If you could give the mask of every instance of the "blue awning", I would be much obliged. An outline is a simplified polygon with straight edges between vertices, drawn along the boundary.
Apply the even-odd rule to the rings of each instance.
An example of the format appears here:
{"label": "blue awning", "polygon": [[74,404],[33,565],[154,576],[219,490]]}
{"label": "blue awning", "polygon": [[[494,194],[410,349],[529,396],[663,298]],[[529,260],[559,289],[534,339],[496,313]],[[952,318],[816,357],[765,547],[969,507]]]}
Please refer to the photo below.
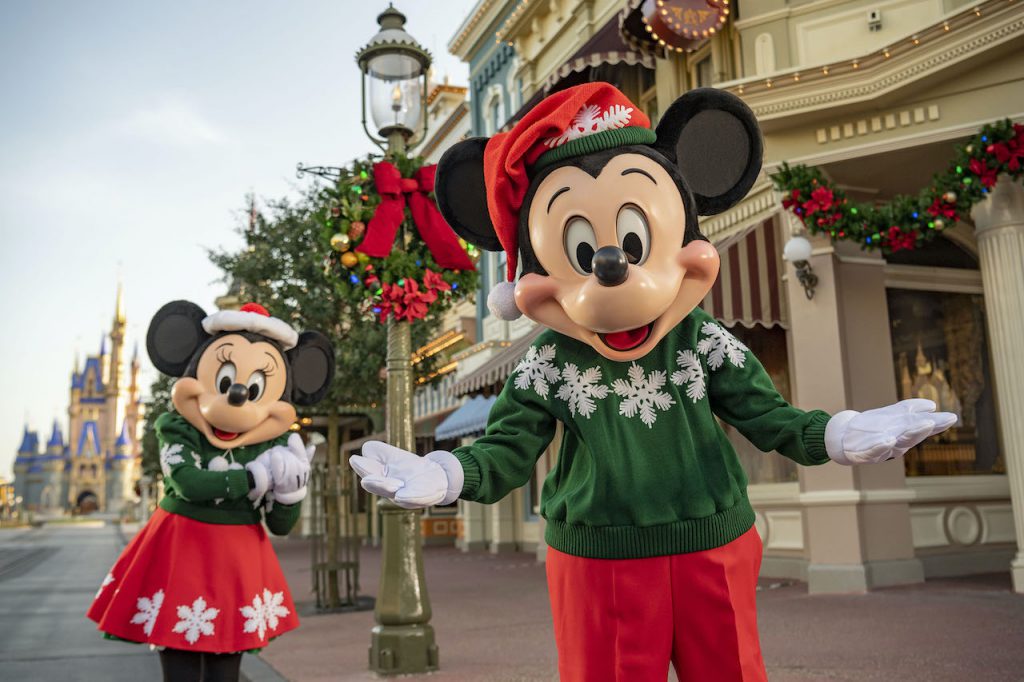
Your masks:
{"label": "blue awning", "polygon": [[488,417],[491,407],[496,400],[496,396],[487,397],[475,396],[449,415],[435,430],[435,440],[444,440],[482,434],[486,427]]}

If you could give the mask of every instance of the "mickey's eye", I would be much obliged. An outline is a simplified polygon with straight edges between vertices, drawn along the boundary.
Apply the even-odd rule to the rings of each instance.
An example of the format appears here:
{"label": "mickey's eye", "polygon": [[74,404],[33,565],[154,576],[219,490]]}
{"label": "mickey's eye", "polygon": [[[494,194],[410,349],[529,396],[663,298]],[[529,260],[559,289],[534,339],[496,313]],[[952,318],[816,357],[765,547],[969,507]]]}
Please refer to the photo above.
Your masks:
{"label": "mickey's eye", "polygon": [[216,376],[216,382],[217,390],[222,394],[226,394],[229,388],[234,382],[236,374],[236,366],[231,362],[226,362],[220,368]]}
{"label": "mickey's eye", "polygon": [[250,375],[248,383],[248,399],[255,402],[261,398],[265,390],[266,377],[263,371],[257,370]]}
{"label": "mickey's eye", "polygon": [[621,208],[617,217],[616,225],[617,241],[626,255],[628,262],[632,264],[641,265],[646,261],[650,251],[650,231],[647,219],[643,212],[636,205],[627,204]]}
{"label": "mickey's eye", "polygon": [[593,227],[588,221],[580,217],[574,217],[568,222],[564,235],[564,248],[569,261],[573,268],[581,275],[589,275],[592,271],[592,262],[597,246],[597,241]]}

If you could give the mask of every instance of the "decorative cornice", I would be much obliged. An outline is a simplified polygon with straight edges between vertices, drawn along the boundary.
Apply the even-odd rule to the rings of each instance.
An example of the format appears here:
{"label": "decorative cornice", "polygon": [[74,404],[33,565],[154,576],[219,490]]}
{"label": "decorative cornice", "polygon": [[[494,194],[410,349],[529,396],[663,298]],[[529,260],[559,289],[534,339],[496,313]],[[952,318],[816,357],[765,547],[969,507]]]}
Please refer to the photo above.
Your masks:
{"label": "decorative cornice", "polygon": [[872,99],[1024,34],[1024,17],[1013,3],[1006,0],[991,0],[957,13],[892,46],[856,58],[814,67],[788,70],[766,78],[760,77],[722,84],[722,88],[741,96],[760,120],[769,120],[834,106],[838,104]]}
{"label": "decorative cornice", "polygon": [[468,91],[468,87],[451,85],[444,83],[446,84],[438,84],[433,87],[428,94],[426,102],[428,106],[430,105],[443,93],[459,95],[465,95]]}
{"label": "decorative cornice", "polygon": [[496,7],[504,5],[505,0],[479,0],[475,8],[468,16],[448,43],[448,49],[450,53],[465,60],[465,54],[462,48],[470,46],[477,41],[468,40],[474,36],[479,29],[486,28],[487,23],[481,20]]}

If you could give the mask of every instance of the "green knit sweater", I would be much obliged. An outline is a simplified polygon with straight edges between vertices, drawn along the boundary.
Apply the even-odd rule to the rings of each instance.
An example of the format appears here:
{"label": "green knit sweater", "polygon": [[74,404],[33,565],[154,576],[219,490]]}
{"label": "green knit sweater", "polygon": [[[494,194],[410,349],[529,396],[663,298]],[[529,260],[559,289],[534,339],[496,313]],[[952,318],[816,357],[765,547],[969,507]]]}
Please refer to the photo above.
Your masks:
{"label": "green knit sweater", "polygon": [[266,525],[273,534],[286,535],[299,519],[301,503],[293,505],[271,504],[257,505],[247,497],[250,489],[245,465],[273,446],[286,444],[288,433],[270,441],[225,451],[214,446],[182,416],[175,412],[166,412],[158,418],[155,425],[156,435],[161,446],[160,459],[164,477],[165,495],[160,502],[161,509],[200,521],[215,524],[255,524],[261,521],[261,507],[270,508],[265,513]]}
{"label": "green knit sweater", "polygon": [[823,433],[830,415],[821,411],[804,412],[789,405],[779,394],[761,365],[748,349],[701,309],[696,309],[646,356],[634,362],[611,362],[584,343],[549,330],[542,333],[510,377],[491,410],[486,433],[472,444],[453,451],[464,469],[463,499],[492,503],[528,481],[537,460],[554,437],[556,420],[565,424],[558,460],[543,484],[541,513],[547,521],[546,542],[553,548],[572,555],[594,558],[637,558],[699,551],[722,546],[751,528],[755,516],[746,496],[746,478],[735,452],[714,415],[732,425],[763,452],[775,450],[804,466],[828,462]]}

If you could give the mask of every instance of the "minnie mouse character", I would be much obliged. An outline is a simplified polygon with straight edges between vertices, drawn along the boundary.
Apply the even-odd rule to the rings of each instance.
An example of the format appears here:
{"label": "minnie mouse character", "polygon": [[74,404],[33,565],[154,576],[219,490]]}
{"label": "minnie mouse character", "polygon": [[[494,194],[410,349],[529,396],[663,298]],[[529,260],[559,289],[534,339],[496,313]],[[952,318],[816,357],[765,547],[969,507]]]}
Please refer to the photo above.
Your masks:
{"label": "minnie mouse character", "polygon": [[328,339],[318,332],[299,333],[255,303],[209,315],[192,302],[176,301],[164,305],[153,318],[147,334],[147,351],[156,368],[178,379],[172,390],[173,411],[160,415],[155,424],[166,493],[153,517],[128,545],[102,583],[88,615],[108,637],[159,646],[165,680],[237,681],[242,652],[262,648],[272,639],[299,625],[288,587],[261,521],[276,535],[287,534],[299,518],[301,500],[306,496],[313,446],[304,446],[299,434],[287,435],[297,416],[293,404],[313,405],[325,396],[334,374],[334,354]]}
{"label": "minnie mouse character", "polygon": [[506,319],[522,313],[546,327],[508,381],[491,410],[486,434],[468,446],[420,457],[383,443],[367,443],[351,461],[365,489],[410,508],[468,500],[493,503],[526,482],[560,422],[565,426],[558,461],[543,485],[541,514],[546,518],[547,573],[562,680],[664,682],[671,661],[680,679],[709,681],[766,680],[756,625],[755,590],[762,552],[740,462],[715,416],[732,425],[763,451],[776,451],[806,466],[834,461],[846,465],[891,459],[955,422],[955,414],[937,413],[931,401],[914,400],[867,412],[805,412],[786,403],[749,349],[698,307],[719,274],[719,255],[699,231],[697,216],[716,214],[737,203],[751,187],[761,167],[762,143],[756,120],[741,100],[724,91],[698,88],[676,100],[653,131],[646,116],[610,84],[588,83],[550,95],[508,132],[460,142],[439,163],[436,192],[441,212],[459,235],[480,247],[508,253],[508,280],[514,280],[519,262],[523,273],[490,300],[492,311]]}

